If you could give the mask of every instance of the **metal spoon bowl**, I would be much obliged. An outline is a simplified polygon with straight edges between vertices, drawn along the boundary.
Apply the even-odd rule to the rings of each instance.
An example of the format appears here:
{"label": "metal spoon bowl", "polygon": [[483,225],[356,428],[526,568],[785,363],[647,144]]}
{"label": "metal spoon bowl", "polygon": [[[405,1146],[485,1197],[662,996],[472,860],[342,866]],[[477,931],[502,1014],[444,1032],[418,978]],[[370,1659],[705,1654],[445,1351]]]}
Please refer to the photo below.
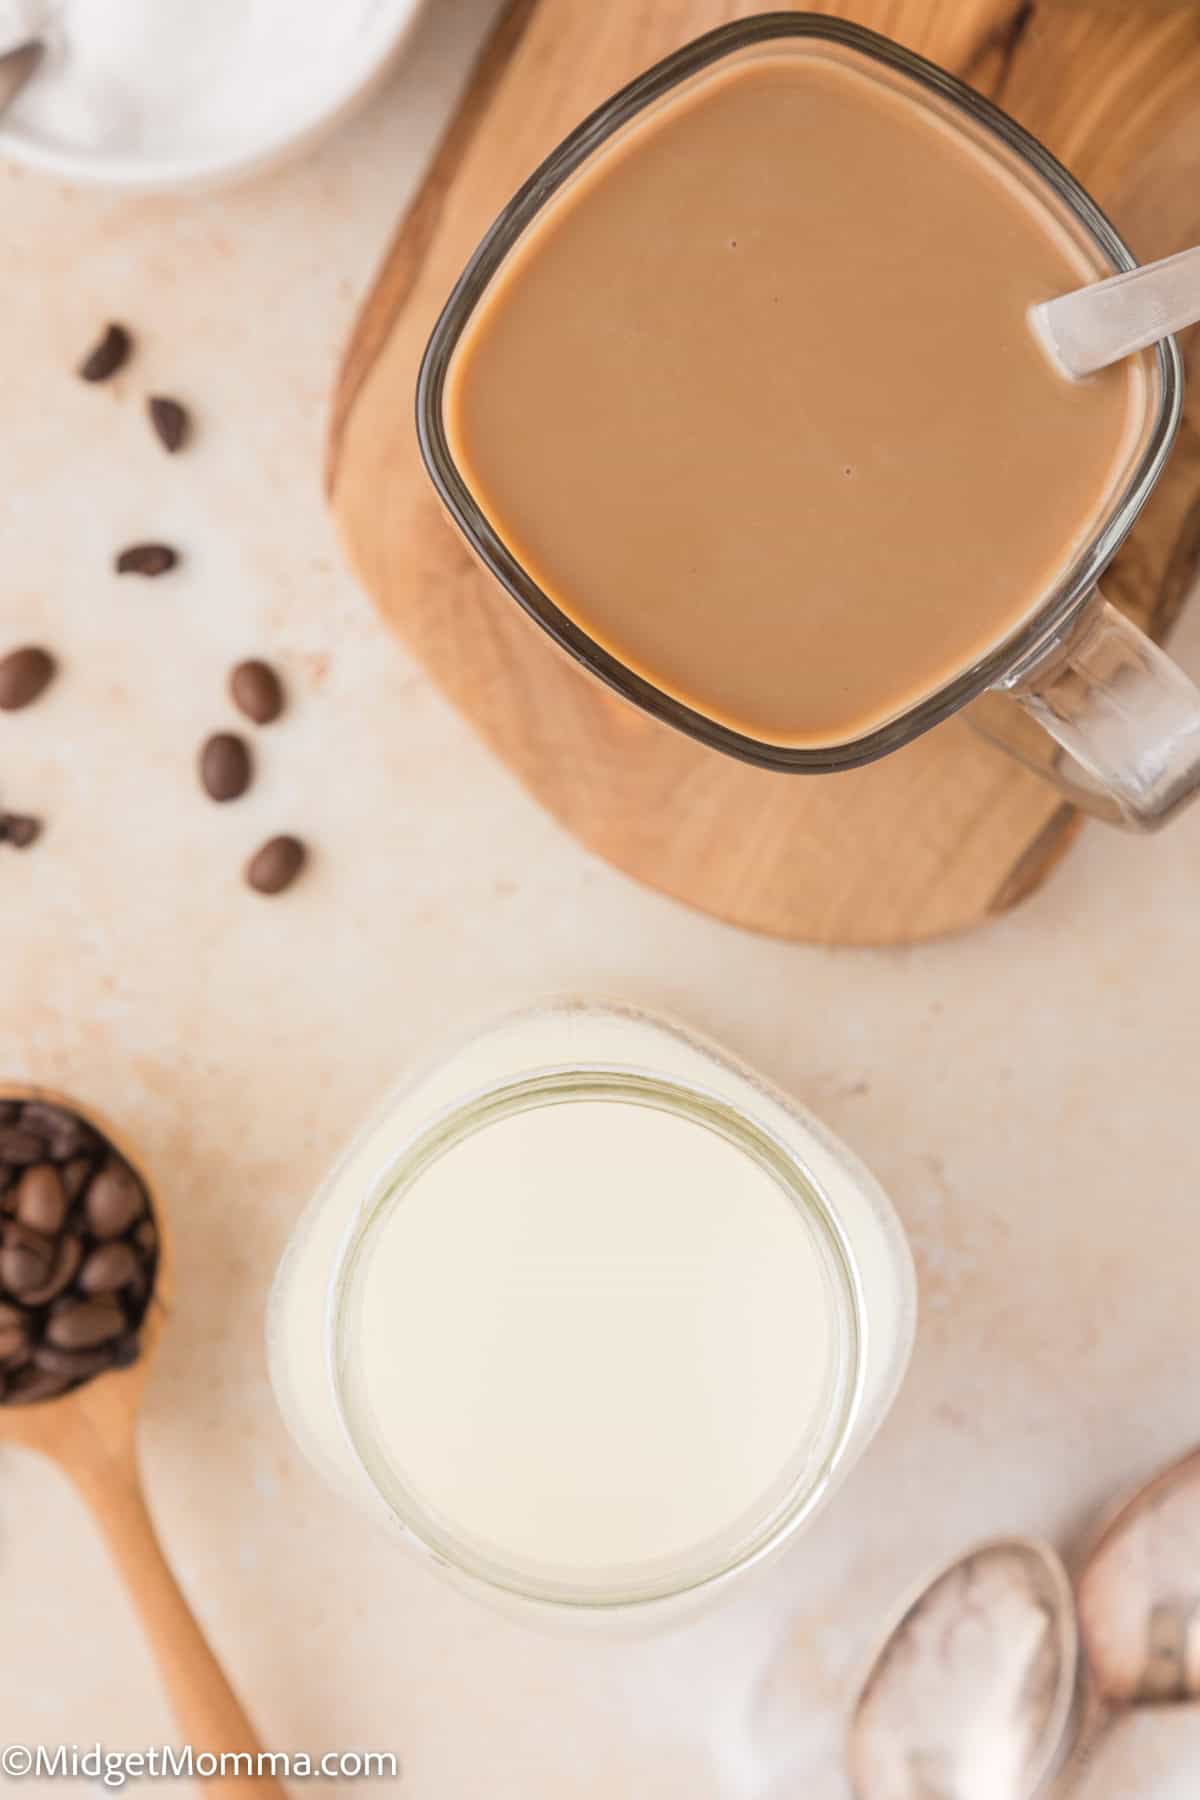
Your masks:
{"label": "metal spoon bowl", "polygon": [[1079,1621],[1091,1680],[1102,1699],[1111,1707],[1172,1704],[1200,1701],[1200,1449],[1195,1450],[1136,1490],[1109,1514],[1086,1551],[1077,1587]]}
{"label": "metal spoon bowl", "polygon": [[1053,1548],[1037,1540],[1013,1538],[987,1542],[959,1559],[922,1589],[903,1611],[875,1659],[853,1707],[847,1738],[848,1767],[856,1800],[1034,1800],[1061,1767],[1074,1736],[1080,1656],[1073,1598],[1066,1571]]}
{"label": "metal spoon bowl", "polygon": [[0,54],[0,113],[2,113],[24,88],[36,71],[41,62],[44,52],[42,40],[32,39]]}

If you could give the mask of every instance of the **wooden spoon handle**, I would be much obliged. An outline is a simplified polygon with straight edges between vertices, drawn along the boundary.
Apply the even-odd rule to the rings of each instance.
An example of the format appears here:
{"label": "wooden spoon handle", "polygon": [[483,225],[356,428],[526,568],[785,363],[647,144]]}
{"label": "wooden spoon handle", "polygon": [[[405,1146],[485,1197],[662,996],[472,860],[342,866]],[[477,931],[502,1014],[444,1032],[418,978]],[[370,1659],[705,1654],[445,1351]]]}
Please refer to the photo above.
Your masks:
{"label": "wooden spoon handle", "polygon": [[[256,1734],[202,1632],[166,1560],[145,1501],[136,1463],[132,1453],[127,1466],[116,1466],[80,1482],[139,1615],[159,1668],[183,1743],[191,1745],[194,1754],[249,1754],[252,1770],[260,1747]],[[273,1776],[241,1772],[206,1778],[201,1789],[208,1800],[228,1800],[253,1794],[259,1800],[284,1800],[286,1790]]]}

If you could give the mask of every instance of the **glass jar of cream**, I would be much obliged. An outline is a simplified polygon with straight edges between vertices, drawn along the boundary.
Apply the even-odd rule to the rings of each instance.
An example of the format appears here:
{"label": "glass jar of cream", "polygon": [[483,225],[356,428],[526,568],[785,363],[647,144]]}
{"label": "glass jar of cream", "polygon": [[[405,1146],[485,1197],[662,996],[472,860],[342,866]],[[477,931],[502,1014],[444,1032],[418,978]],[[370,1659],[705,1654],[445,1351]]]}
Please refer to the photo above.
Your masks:
{"label": "glass jar of cream", "polygon": [[719,1051],[675,1026],[628,1008],[559,1001],[504,1020],[453,1051],[394,1095],[330,1175],[300,1222],[276,1278],[269,1323],[272,1374],[285,1419],[315,1464],[352,1496],[386,1512],[411,1541],[479,1589],[578,1614],[665,1604],[725,1582],[790,1536],[827,1498],[882,1422],[905,1370],[915,1325],[915,1288],[910,1255],[891,1206],[870,1174],[805,1111]]}

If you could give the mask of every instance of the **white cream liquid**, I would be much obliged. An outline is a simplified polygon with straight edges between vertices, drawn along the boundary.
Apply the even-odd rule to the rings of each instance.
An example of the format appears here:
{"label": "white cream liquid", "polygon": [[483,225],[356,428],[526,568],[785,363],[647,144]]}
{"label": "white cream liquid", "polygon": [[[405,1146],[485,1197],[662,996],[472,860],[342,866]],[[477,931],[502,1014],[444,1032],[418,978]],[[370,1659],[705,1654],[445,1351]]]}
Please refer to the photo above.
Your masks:
{"label": "white cream liquid", "polygon": [[754,1530],[785,1497],[827,1435],[841,1340],[835,1296],[811,1224],[772,1174],[706,1125],[638,1103],[592,1100],[538,1106],[484,1127],[440,1157],[389,1211],[362,1275],[353,1345],[357,1389],[389,1469],[441,1535],[469,1547],[507,1576],[594,1584],[696,1560],[705,1547]]}

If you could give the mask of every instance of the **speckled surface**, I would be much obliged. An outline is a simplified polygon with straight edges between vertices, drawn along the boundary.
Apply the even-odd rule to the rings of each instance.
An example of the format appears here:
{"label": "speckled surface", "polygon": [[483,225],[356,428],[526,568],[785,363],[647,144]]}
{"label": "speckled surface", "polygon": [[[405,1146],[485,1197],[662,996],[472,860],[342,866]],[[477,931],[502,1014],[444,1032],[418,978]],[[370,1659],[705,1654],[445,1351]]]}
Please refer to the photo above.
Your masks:
{"label": "speckled surface", "polygon": [[[1017,914],[969,938],[905,953],[828,953],[751,939],[639,890],[566,840],[490,761],[380,626],[341,568],[318,491],[324,410],[340,341],[482,24],[481,0],[439,0],[400,76],[369,112],[304,163],[235,193],[183,202],[107,200],[6,171],[0,458],[4,637],[55,646],[62,676],[36,710],[0,718],[0,804],[47,816],[44,842],[23,856],[0,847],[4,945],[2,1070],[66,1088],[125,1122],[160,1181],[177,1239],[178,1303],[147,1401],[143,1448],[152,1504],[182,1579],[271,1747],[396,1749],[419,1800],[841,1800],[840,1711],[855,1669],[896,1598],[916,1577],[990,1531],[1036,1531],[1068,1541],[1109,1493],[1200,1439],[1200,1338],[1195,1330],[1200,1164],[1193,1087],[1200,1032],[1200,808],[1151,843],[1092,828],[1052,884]],[[466,1022],[552,989],[590,990],[667,1008],[717,1037],[805,1099],[860,1150],[891,1189],[917,1249],[924,1312],[911,1378],[889,1423],[831,1512],[722,1610],[659,1642],[578,1644],[529,1634],[440,1583],[322,1489],[283,1434],[265,1378],[261,1314],[275,1258],[323,1166],[409,1059]],[[0,1461],[0,1738],[137,1748],[170,1736],[154,1672],[94,1534],[58,1475],[13,1452]],[[222,688],[230,661],[257,652],[281,663],[293,698],[287,719],[261,735],[254,792],[226,809],[205,802],[192,774],[198,740],[231,719]],[[1138,1722],[1094,1772],[1086,1800],[1183,1796],[1200,1755],[1200,1726],[1184,1716]],[[258,840],[280,829],[309,836],[318,854],[302,886],[273,904],[243,891],[238,869]],[[139,358],[110,388],[85,389],[70,371],[108,316],[138,332]],[[146,388],[176,393],[196,409],[195,449],[172,461],[153,443],[140,410]],[[117,582],[111,552],[143,534],[179,541],[187,566],[160,583]],[[1200,671],[1200,615],[1181,631],[1178,653]]]}

